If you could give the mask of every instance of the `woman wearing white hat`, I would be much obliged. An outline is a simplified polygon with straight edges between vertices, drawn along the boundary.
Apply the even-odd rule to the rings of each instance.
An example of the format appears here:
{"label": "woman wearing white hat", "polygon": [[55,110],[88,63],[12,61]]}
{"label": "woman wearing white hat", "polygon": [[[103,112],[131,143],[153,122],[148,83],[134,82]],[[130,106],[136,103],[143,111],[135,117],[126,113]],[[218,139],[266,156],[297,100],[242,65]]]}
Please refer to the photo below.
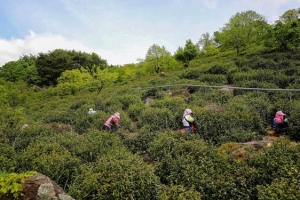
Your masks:
{"label": "woman wearing white hat", "polygon": [[186,128],[186,130],[189,136],[190,135],[192,134],[194,130],[194,126],[195,120],[193,116],[193,111],[190,109],[186,109],[184,112],[182,120],[183,126],[185,130]]}

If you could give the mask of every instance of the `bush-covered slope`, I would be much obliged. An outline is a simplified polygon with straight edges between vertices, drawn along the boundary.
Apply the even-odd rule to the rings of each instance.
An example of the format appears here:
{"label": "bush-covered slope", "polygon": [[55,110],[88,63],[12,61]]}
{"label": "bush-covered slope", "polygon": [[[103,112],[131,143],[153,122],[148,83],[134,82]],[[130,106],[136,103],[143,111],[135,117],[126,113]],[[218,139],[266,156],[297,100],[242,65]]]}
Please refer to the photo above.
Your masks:
{"label": "bush-covered slope", "polygon": [[[233,53],[225,52],[210,56],[203,56],[191,61],[188,68],[177,67],[164,71],[164,75],[143,72],[142,68],[127,67],[113,68],[98,73],[99,77],[85,83],[80,77],[83,76],[90,80],[85,71],[72,71],[79,77],[78,81],[60,81],[56,87],[41,88],[36,86],[29,86],[21,82],[11,82],[1,81],[0,89],[1,93],[0,102],[0,153],[1,171],[6,173],[34,171],[47,175],[77,199],[285,199],[288,195],[291,200],[299,198],[299,150],[300,114],[299,93],[294,91],[235,89],[225,92],[220,89],[224,85],[250,88],[297,89],[299,72],[299,52],[283,52],[257,50],[252,52],[242,52],[238,58]],[[238,159],[230,153],[232,149],[224,150],[223,145],[263,139],[277,110],[283,110],[288,116],[290,125],[289,140],[282,138],[275,140],[272,145],[257,152],[250,147],[245,149],[242,159]],[[191,138],[179,133],[183,111],[190,107],[194,112],[197,123],[196,132]],[[122,128],[113,133],[102,131],[103,122],[114,112],[120,112]],[[96,114],[88,115],[88,108],[96,109]],[[108,78],[104,83],[100,81],[102,76]],[[63,73],[62,77],[70,77]]]}

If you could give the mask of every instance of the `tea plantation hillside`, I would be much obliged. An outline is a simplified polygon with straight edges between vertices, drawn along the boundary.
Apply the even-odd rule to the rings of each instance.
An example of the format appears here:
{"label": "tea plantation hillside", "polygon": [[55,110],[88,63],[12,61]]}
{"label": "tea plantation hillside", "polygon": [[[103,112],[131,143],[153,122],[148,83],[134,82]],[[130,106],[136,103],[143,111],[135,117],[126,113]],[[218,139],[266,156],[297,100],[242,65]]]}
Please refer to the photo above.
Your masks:
{"label": "tea plantation hillside", "polygon": [[[292,9],[283,14],[273,25],[268,24],[264,17],[253,11],[240,12],[233,16],[223,28],[215,32],[213,37],[201,38],[197,45],[187,39],[185,47],[181,47],[172,55],[166,49],[155,44],[149,48],[145,59],[135,64],[127,64],[123,66],[109,66],[106,61],[96,54],[57,49],[53,51],[36,55],[22,56],[19,60],[6,63],[0,70],[0,199],[25,199],[22,185],[26,178],[38,174],[46,175],[71,196],[78,200],[117,199],[161,200],[188,199],[217,200],[223,199],[242,200],[266,200],[283,199],[298,200],[300,196],[300,78],[300,28],[299,9]],[[268,135],[275,113],[280,110],[286,113],[289,126],[288,134],[284,137],[274,137]],[[196,130],[191,136],[178,132],[182,127],[182,115],[186,108],[192,109],[196,120]],[[120,128],[111,132],[102,129],[104,123],[115,112],[120,112]],[[96,112],[92,114],[87,113],[91,107]]]}
{"label": "tea plantation hillside", "polygon": [[[299,195],[300,148],[298,142],[299,138],[300,104],[298,90],[250,90],[244,88],[290,89],[298,89],[299,65],[300,52],[288,53],[255,51],[251,53],[245,53],[239,57],[229,52],[215,56],[210,56],[192,60],[188,68],[178,68],[160,73],[145,74],[137,78],[118,81],[118,76],[115,82],[104,84],[100,89],[91,83],[76,87],[77,82],[60,82],[54,87],[44,87],[28,86],[22,82],[14,82],[2,81],[1,90],[1,124],[0,128],[1,138],[0,155],[2,176],[9,173],[22,173],[28,171],[34,171],[47,175],[71,195],[77,199],[287,199],[297,199]],[[290,127],[289,138],[273,138],[273,144],[257,152],[252,146],[244,148],[241,156],[238,143],[263,139],[277,110],[283,110],[288,116]],[[196,133],[190,136],[179,133],[183,111],[190,107],[194,112],[197,123]],[[103,123],[114,112],[121,112],[121,128],[115,132],[111,133],[102,130]],[[240,88],[224,91],[219,87],[207,87],[226,85]],[[9,198],[8,186],[2,185],[1,194]],[[107,72],[107,76],[118,73],[114,68]],[[92,115],[88,114],[89,107],[97,111]]]}

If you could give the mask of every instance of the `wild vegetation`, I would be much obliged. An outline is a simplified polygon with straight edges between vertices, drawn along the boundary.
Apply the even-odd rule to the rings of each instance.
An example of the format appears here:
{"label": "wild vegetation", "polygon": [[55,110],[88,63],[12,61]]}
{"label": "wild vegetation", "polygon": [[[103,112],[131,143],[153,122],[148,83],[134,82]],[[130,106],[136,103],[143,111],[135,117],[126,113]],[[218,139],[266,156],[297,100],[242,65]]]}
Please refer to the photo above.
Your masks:
{"label": "wild vegetation", "polygon": [[[263,16],[253,11],[240,12],[234,15],[225,26],[211,36],[207,33],[203,34],[196,45],[189,40],[172,55],[166,48],[155,44],[148,49],[145,59],[136,64],[127,64],[123,66],[110,66],[99,55],[58,49],[48,53],[41,53],[37,55],[25,55],[18,60],[7,63],[0,68],[0,173],[0,199],[5,197],[18,198],[19,188],[12,190],[5,177],[21,177],[33,171],[47,175],[72,196],[77,199],[230,199],[300,199],[300,144],[300,97],[299,93],[300,57],[300,26],[299,9],[287,10],[274,24],[268,24]],[[239,143],[263,139],[277,110],[283,110],[288,116],[290,127],[289,138],[277,138],[272,145],[257,151],[250,146],[239,153]],[[194,112],[197,123],[196,132],[190,137],[179,133],[183,111],[190,107]],[[121,115],[121,128],[113,134],[102,130],[102,125],[109,116],[118,111]],[[219,89],[224,85],[239,87],[225,92]],[[89,108],[96,109],[96,114],[88,115]]]}

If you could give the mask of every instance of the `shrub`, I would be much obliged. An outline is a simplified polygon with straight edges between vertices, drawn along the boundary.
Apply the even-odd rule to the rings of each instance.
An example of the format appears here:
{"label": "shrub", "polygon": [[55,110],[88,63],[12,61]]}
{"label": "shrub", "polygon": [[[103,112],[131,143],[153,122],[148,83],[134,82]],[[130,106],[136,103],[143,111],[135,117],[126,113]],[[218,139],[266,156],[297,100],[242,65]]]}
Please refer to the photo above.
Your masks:
{"label": "shrub", "polygon": [[0,164],[1,162],[0,168],[0,172],[14,172],[14,171],[16,168],[17,161],[16,157],[17,155],[12,146],[11,146],[7,144],[0,143],[0,153],[1,151],[0,158]]}
{"label": "shrub", "polygon": [[19,132],[13,143],[13,146],[16,152],[21,152],[25,151],[29,144],[33,142],[33,138],[34,138],[34,142],[39,142],[41,138],[48,137],[53,137],[56,133],[49,127],[45,126],[45,124],[31,123],[30,123],[27,128]]}
{"label": "shrub", "polygon": [[[258,175],[256,180],[256,184],[265,187],[273,183],[273,181],[277,181],[281,179],[289,178],[291,180],[298,178],[298,174],[294,170],[299,171],[300,158],[299,149],[300,151],[299,145],[291,143],[289,141],[282,139],[278,141],[273,143],[271,147],[263,149],[263,152],[259,154],[256,154],[253,158],[248,160],[248,166],[257,168]],[[285,182],[282,186],[278,185],[279,189],[283,189]]]}
{"label": "shrub", "polygon": [[299,186],[300,182],[298,177],[298,171],[294,168],[289,169],[289,174],[293,174],[293,176],[291,177],[282,177],[274,179],[274,181],[269,185],[259,185],[257,186],[258,192],[258,198],[261,199],[269,200],[278,199],[289,199],[294,200],[298,199],[300,195]]}
{"label": "shrub", "polygon": [[162,192],[161,193],[158,198],[160,200],[181,200],[192,199],[196,200],[201,200],[201,194],[193,188],[185,188],[184,186],[180,185],[173,185],[169,187],[164,187]]}
{"label": "shrub", "polygon": [[104,156],[99,156],[96,164],[92,166],[88,165],[82,165],[71,186],[69,191],[70,195],[75,196],[79,199],[87,199],[91,200],[96,199],[145,199],[155,199],[158,193],[159,185],[158,179],[154,174],[152,168],[145,163],[137,156],[132,155],[125,150],[122,146],[118,147],[114,145],[115,151],[108,155]]}
{"label": "shrub", "polygon": [[0,187],[1,185],[0,192],[0,199],[18,199],[22,197],[23,196],[22,191],[22,185],[27,177],[30,177],[38,173],[34,171],[29,171],[27,172],[18,174],[14,173],[6,174],[0,174]]}
{"label": "shrub", "polygon": [[18,170],[21,172],[31,170],[37,171],[49,177],[53,180],[59,185],[67,187],[70,183],[75,170],[80,164],[80,160],[77,158],[72,156],[68,150],[64,147],[59,144],[60,143],[54,142],[50,143],[46,140],[45,142],[41,141],[34,143],[30,144],[26,150],[20,154],[18,162]]}
{"label": "shrub", "polygon": [[156,108],[168,110],[168,113],[172,113],[172,116],[169,121],[168,118],[164,117],[166,124],[165,128],[170,128],[174,130],[178,130],[181,127],[182,115],[184,111],[188,106],[182,97],[171,97],[167,98],[166,96],[166,98],[153,102],[151,105],[152,108]]}
{"label": "shrub", "polygon": [[202,71],[196,70],[188,70],[184,72],[179,76],[182,80],[183,78],[188,79],[193,79],[197,80],[203,73]]}
{"label": "shrub", "polygon": [[133,153],[142,153],[147,152],[151,142],[155,139],[158,134],[156,133],[151,132],[149,133],[141,133],[143,132],[139,133],[134,137],[130,138],[127,138],[123,141],[125,146]]}
{"label": "shrub", "polygon": [[171,126],[175,120],[173,115],[172,114],[168,109],[164,108],[161,108],[163,109],[149,107],[142,111],[140,118],[139,125],[142,127],[148,125],[149,125],[149,131],[157,131],[162,130]]}
{"label": "shrub", "polygon": [[129,106],[128,110],[128,114],[131,120],[134,121],[138,121],[140,115],[142,111],[146,108],[144,104],[133,104]]}
{"label": "shrub", "polygon": [[139,96],[138,96],[127,94],[123,95],[121,95],[117,97],[115,97],[122,105],[122,110],[126,110],[128,109],[130,105],[137,104],[141,104],[143,103],[141,99],[140,100]]}
{"label": "shrub", "polygon": [[[213,147],[209,146],[200,140],[171,140],[177,143],[164,153],[161,154],[161,161],[156,166],[156,174],[160,177],[162,182],[170,186],[175,185],[183,185],[188,190],[194,190],[200,193],[203,199],[229,199],[233,197],[236,199],[249,199],[253,198],[253,176],[255,176],[255,171],[241,163],[234,162],[227,156],[219,152]],[[166,148],[164,144],[172,142],[169,140],[161,140],[154,140],[156,147],[152,146],[156,152],[162,151],[163,152]]]}

